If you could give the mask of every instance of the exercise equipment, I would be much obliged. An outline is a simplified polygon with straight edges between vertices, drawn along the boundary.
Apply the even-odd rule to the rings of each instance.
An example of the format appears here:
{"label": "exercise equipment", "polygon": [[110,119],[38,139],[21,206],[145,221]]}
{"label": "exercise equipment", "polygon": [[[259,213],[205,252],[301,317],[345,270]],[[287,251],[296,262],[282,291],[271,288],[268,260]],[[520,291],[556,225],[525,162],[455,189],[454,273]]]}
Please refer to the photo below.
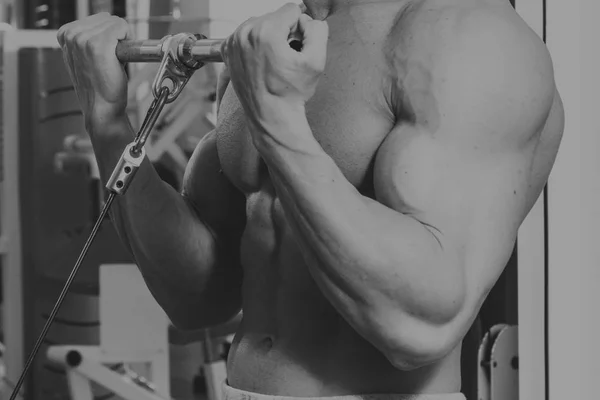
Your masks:
{"label": "exercise equipment", "polygon": [[[64,301],[75,278],[116,196],[125,194],[146,155],[144,146],[164,106],[176,100],[195,71],[204,66],[206,62],[222,62],[220,51],[224,40],[209,40],[200,35],[183,33],[165,37],[159,41],[123,41],[117,45],[116,56],[122,62],[156,62],[160,55],[160,65],[152,87],[154,99],[133,142],[126,146],[106,185],[108,196],[85,244],[67,280],[34,345],[9,400],[16,399],[37,354]],[[291,35],[288,41],[295,50],[301,51],[301,42],[298,35]]]}
{"label": "exercise equipment", "polygon": [[519,364],[518,341],[518,327],[504,324],[499,324],[492,327],[485,335],[482,341],[479,349],[478,370],[478,400],[519,400]]}
{"label": "exercise equipment", "polygon": [[[186,65],[180,62],[177,53],[177,43],[173,37],[168,37],[163,40],[165,50],[153,88],[155,99],[148,112],[145,120],[134,141],[127,146],[123,154],[106,186],[109,193],[88,239],[84,245],[72,271],[71,271],[54,307],[50,313],[38,339],[35,343],[12,393],[10,399],[15,400],[31,366],[70,289],[77,274],[102,223],[106,217],[109,209],[116,196],[125,193],[145,155],[144,145],[157,118],[166,103],[174,101],[181,92],[194,71],[204,65],[199,62],[192,65]],[[172,89],[166,86],[167,78],[173,85]],[[192,36],[186,34],[186,38]]]}
{"label": "exercise equipment", "polygon": [[[100,211],[96,195],[103,191],[100,184],[94,186],[83,162],[68,165],[68,172],[60,172],[55,167],[55,157],[64,147],[65,138],[69,136],[87,137],[84,127],[84,120],[54,32],[12,30],[2,34],[3,105],[2,130],[1,216],[2,241],[5,245],[2,252],[3,341],[7,347],[2,356],[6,364],[6,386],[11,388],[18,379],[28,355],[52,308],[76,258]],[[132,263],[131,255],[121,243],[111,223],[107,221],[102,228],[75,281],[40,351],[44,353],[48,344],[76,343],[81,345],[98,343],[98,267],[103,264]],[[45,356],[37,358],[23,387],[27,400],[56,399],[67,390],[64,372],[48,363]],[[96,395],[101,398],[104,393],[98,389]],[[10,389],[2,398],[9,399]]]}
{"label": "exercise equipment", "polygon": [[240,320],[239,316],[227,324],[213,328],[183,333],[173,328],[163,310],[157,303],[146,286],[136,264],[112,264],[100,266],[100,315],[101,325],[99,346],[62,345],[49,347],[47,354],[49,359],[66,370],[71,398],[75,400],[93,400],[92,385],[96,383],[126,400],[163,400],[171,398],[169,345],[203,341],[203,359],[197,361],[204,373],[209,400],[221,400],[220,386],[226,377],[225,362],[218,352],[220,343],[237,329]]}

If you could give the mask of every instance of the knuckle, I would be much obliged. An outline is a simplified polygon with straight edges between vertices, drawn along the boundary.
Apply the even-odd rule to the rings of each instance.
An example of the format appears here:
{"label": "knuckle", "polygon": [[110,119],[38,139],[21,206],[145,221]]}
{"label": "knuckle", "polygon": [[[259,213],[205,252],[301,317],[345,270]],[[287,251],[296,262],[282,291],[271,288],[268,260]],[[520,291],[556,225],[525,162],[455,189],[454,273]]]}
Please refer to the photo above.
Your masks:
{"label": "knuckle", "polygon": [[252,33],[254,38],[263,41],[271,38],[276,25],[274,21],[270,19],[265,19],[255,26]]}
{"label": "knuckle", "polygon": [[267,24],[263,24],[257,31],[257,35],[260,40],[264,41],[269,39],[273,36],[272,34],[273,30],[271,26]]}
{"label": "knuckle", "polygon": [[63,45],[68,43],[68,42],[72,41],[73,36],[71,27],[73,26],[70,24],[66,24],[59,29],[57,33],[57,38],[60,44]]}
{"label": "knuckle", "polygon": [[279,22],[279,20],[274,18],[265,18],[265,19],[261,21],[260,27],[263,29],[266,29],[271,30],[277,27]]}
{"label": "knuckle", "polygon": [[56,37],[58,42],[61,47],[64,46],[65,42],[65,34],[64,30],[60,29],[57,32]]}
{"label": "knuckle", "polygon": [[252,17],[240,24],[236,30],[236,32],[238,32],[248,28],[250,26],[254,24],[254,18]]}
{"label": "knuckle", "polygon": [[302,8],[298,4],[291,2],[289,2],[284,5],[284,8],[286,11],[299,16],[300,15],[302,14]]}
{"label": "knuckle", "polygon": [[88,37],[84,33],[80,33],[78,34],[72,35],[70,41],[76,44],[78,48],[83,48],[87,47],[88,43]]}
{"label": "knuckle", "polygon": [[100,36],[96,36],[86,39],[86,50],[91,54],[96,57],[104,53],[108,42]]}
{"label": "knuckle", "polygon": [[260,28],[256,27],[251,27],[253,28],[248,31],[248,38],[252,43],[256,42],[259,38],[259,34]]}
{"label": "knuckle", "polygon": [[248,34],[255,26],[256,25],[255,20],[254,18],[251,18],[241,25],[239,31],[242,35],[244,34]]}
{"label": "knuckle", "polygon": [[234,37],[235,42],[240,43],[244,42],[247,38],[252,37],[253,35],[254,28],[249,24],[244,24],[246,25],[241,26],[236,33]]}
{"label": "knuckle", "polygon": [[128,26],[128,24],[126,20],[120,17],[116,16],[112,15],[114,16],[111,16],[111,21],[117,25],[121,28],[127,28]]}
{"label": "knuckle", "polygon": [[101,35],[92,35],[94,36],[89,35],[85,35],[84,40],[83,38],[85,44],[88,49],[95,49],[105,41],[105,38]]}
{"label": "knuckle", "polygon": [[65,32],[63,39],[64,41],[63,47],[64,46],[68,48],[69,48],[73,47],[77,45],[75,38],[76,38],[75,34],[71,32]]}
{"label": "knuckle", "polygon": [[316,74],[320,74],[320,73],[324,72],[324,67],[325,67],[324,63],[320,62],[313,62],[310,67],[311,67],[312,72]]}
{"label": "knuckle", "polygon": [[100,53],[105,46],[105,42],[100,35],[94,35],[92,36],[88,34],[81,34],[78,39],[79,41],[78,46],[83,49],[89,54],[94,55]]}

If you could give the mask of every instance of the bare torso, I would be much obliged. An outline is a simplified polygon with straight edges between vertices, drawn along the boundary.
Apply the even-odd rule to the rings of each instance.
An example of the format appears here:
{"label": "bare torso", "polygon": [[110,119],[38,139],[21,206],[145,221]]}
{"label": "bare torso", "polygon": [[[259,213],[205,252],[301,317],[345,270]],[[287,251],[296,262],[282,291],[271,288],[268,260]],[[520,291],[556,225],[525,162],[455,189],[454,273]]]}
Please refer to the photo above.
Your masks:
{"label": "bare torso", "polygon": [[[304,397],[367,393],[444,393],[460,391],[460,347],[438,363],[410,372],[398,370],[376,349],[352,329],[323,295],[312,279],[270,180],[267,169],[251,142],[250,134],[246,131],[243,111],[230,84],[222,100],[217,131],[217,145],[223,173],[246,197],[247,224],[242,238],[241,257],[244,273],[243,296],[243,321],[234,341],[228,361],[228,381],[235,388],[261,393]],[[366,196],[373,197],[373,162],[379,146],[401,116],[390,107],[390,73],[385,55],[390,32],[405,4],[400,1],[353,7],[351,11],[332,15],[328,20],[330,31],[327,66],[316,94],[307,105],[307,116],[314,134],[324,149],[336,162],[348,180]],[[533,165],[544,175],[547,171],[559,140],[549,121],[535,150]],[[532,202],[537,195],[538,189],[532,188]],[[429,29],[424,25],[414,29]]]}

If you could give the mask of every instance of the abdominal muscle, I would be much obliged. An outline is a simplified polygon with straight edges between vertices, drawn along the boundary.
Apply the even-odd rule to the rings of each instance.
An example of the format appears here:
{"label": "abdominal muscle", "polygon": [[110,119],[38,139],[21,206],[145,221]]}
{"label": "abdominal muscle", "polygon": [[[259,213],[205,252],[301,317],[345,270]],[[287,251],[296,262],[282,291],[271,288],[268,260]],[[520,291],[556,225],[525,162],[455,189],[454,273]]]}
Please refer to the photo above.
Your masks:
{"label": "abdominal muscle", "polygon": [[243,320],[233,342],[228,358],[228,384],[238,389],[262,394],[301,397],[319,397],[358,394],[393,393],[452,393],[460,390],[459,351],[438,364],[410,372],[402,372],[393,367],[384,355],[355,331],[330,304],[312,278],[281,205],[269,183],[258,192],[247,196],[247,223],[242,242],[241,255],[244,272],[243,301]]}

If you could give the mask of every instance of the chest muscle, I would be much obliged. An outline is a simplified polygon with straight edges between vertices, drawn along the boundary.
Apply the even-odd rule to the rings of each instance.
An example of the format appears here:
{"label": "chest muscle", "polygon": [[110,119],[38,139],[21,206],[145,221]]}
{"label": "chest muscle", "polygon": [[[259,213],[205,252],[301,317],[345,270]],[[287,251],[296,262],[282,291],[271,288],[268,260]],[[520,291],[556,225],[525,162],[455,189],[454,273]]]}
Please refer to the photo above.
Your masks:
{"label": "chest muscle", "polygon": [[[381,66],[373,55],[374,49],[358,44],[346,33],[340,36],[344,40],[335,40],[335,29],[329,43],[327,67],[321,78],[316,93],[306,106],[306,114],[313,134],[324,150],[336,163],[350,182],[358,188],[368,191],[372,181],[372,164],[377,149],[394,124],[394,119],[383,96],[385,79]],[[268,177],[268,172],[253,144],[245,119],[244,110],[230,84],[222,100],[217,131],[219,155],[223,171],[236,187],[247,194],[259,191]]]}

